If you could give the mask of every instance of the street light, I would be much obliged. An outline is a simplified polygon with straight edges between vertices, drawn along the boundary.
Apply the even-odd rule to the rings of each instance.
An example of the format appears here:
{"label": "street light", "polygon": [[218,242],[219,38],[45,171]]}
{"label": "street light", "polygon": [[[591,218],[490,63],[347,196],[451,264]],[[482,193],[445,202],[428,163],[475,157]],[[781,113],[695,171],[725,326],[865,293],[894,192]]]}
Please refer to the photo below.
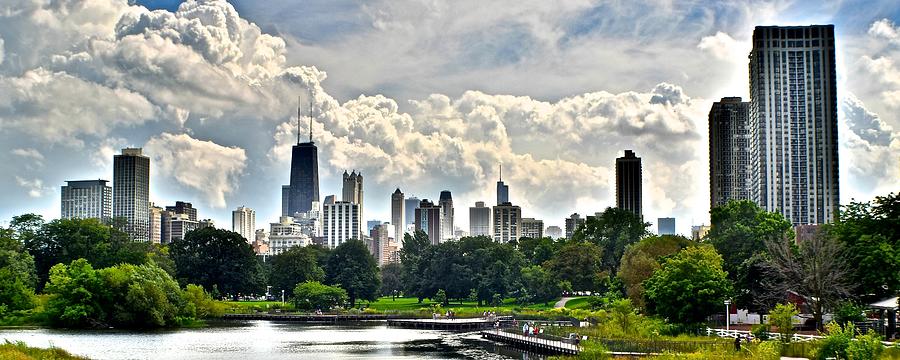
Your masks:
{"label": "street light", "polygon": [[285,302],[284,298],[285,296],[285,291],[286,290],[282,289],[281,293],[282,306],[284,306]]}
{"label": "street light", "polygon": [[725,301],[724,299],[724,304],[726,307],[725,317],[726,323],[726,331],[730,330],[730,309],[731,301],[727,299]]}

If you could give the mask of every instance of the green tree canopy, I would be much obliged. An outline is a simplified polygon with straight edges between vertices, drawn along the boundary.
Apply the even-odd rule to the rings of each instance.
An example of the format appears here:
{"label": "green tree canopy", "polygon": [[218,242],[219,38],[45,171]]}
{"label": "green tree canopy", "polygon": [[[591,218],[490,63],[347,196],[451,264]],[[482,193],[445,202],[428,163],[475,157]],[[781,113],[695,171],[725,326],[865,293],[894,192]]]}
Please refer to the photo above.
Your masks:
{"label": "green tree canopy", "polygon": [[400,251],[400,259],[403,266],[402,281],[404,285],[403,292],[409,296],[416,296],[420,302],[429,295],[421,273],[426,270],[428,264],[420,260],[431,244],[426,233],[418,229],[414,234],[404,234],[402,249]]}
{"label": "green tree canopy", "polygon": [[121,263],[140,264],[147,263],[151,258],[150,253],[154,251],[154,245],[146,242],[134,242],[123,232],[96,219],[59,219],[46,223],[38,216],[28,214],[14,217],[10,227],[14,232],[14,236],[22,242],[25,248],[34,258],[39,285],[46,281],[51,267],[59,263],[68,263],[82,257],[98,267],[106,267]]}
{"label": "green tree canopy", "polygon": [[270,268],[269,283],[277,294],[284,289],[288,297],[292,297],[294,288],[297,284],[309,281],[318,281],[320,282],[325,280],[325,271],[319,266],[318,257],[321,252],[320,248],[316,247],[294,247],[283,253],[273,256],[270,261]]}
{"label": "green tree canopy", "polygon": [[372,301],[376,299],[380,285],[377,263],[364,243],[359,240],[349,240],[336,247],[330,254],[326,268],[326,276],[329,284],[337,285],[346,291],[350,302],[350,306],[354,307],[358,298]]}
{"label": "green tree canopy", "polygon": [[403,272],[403,265],[400,263],[390,263],[383,266],[380,271],[381,279],[381,287],[380,292],[382,296],[393,296],[395,299],[403,290],[402,276]]}
{"label": "green tree canopy", "polygon": [[343,305],[348,299],[348,295],[346,291],[339,287],[325,285],[319,282],[313,281],[299,283],[293,290],[293,296],[292,301],[296,308],[304,310],[327,310],[337,306]]}
{"label": "green tree canopy", "polygon": [[562,245],[562,241],[556,241],[548,237],[543,237],[541,238],[522,238],[518,240],[516,248],[520,251],[527,261],[533,265],[539,265],[551,259]]}
{"label": "green tree canopy", "polygon": [[571,240],[564,245],[562,247],[552,259],[546,262],[544,267],[552,274],[561,280],[569,282],[573,291],[594,291],[598,290],[602,269],[601,265],[603,256],[603,249],[594,243],[575,240]]}
{"label": "green tree canopy", "polygon": [[675,253],[688,246],[696,245],[691,240],[679,235],[660,235],[647,237],[638,242],[627,247],[622,259],[618,274],[625,288],[626,294],[633,304],[641,308],[645,305],[643,299],[644,289],[642,283],[652,275],[660,266],[661,258]]}
{"label": "green tree canopy", "polygon": [[731,295],[732,283],[728,280],[726,272],[722,270],[722,257],[708,244],[684,249],[666,259],[658,270],[644,282],[646,308],[649,312],[658,314],[674,322],[689,325],[699,324],[722,307],[723,301]]}
{"label": "green tree canopy", "polygon": [[853,202],[843,207],[837,222],[827,228],[844,246],[848,263],[853,264],[849,277],[852,283],[857,285],[853,294],[867,301],[875,301],[895,295],[900,291],[900,229],[900,194],[892,193],[883,197],[876,197],[872,202]]}
{"label": "green tree canopy", "polygon": [[538,265],[531,265],[521,269],[522,281],[530,302],[542,303],[547,304],[551,301],[559,297],[565,285],[548,271]]}
{"label": "green tree canopy", "polygon": [[753,310],[763,310],[769,307],[763,282],[766,259],[766,241],[793,237],[792,224],[780,214],[765,211],[752,201],[746,200],[736,200],[711,210],[711,229],[707,236],[708,242],[712,244],[724,260],[723,267],[737,288],[735,300],[738,305]]}
{"label": "green tree canopy", "polygon": [[220,292],[233,296],[239,294],[258,294],[263,292],[265,280],[261,265],[251,247],[239,234],[229,231],[212,228],[204,228],[189,232],[183,239],[175,241],[170,245],[170,255],[176,264],[178,281],[185,285],[189,283],[200,285],[207,289],[211,289],[215,286]]}
{"label": "green tree canopy", "polygon": [[651,225],[642,221],[640,217],[628,210],[609,207],[603,212],[596,216],[589,216],[583,226],[579,227],[573,236],[574,240],[588,241],[602,247],[602,267],[610,276],[614,276],[618,271],[621,259],[626,247],[631,244],[636,243],[643,237],[649,234],[646,228]]}

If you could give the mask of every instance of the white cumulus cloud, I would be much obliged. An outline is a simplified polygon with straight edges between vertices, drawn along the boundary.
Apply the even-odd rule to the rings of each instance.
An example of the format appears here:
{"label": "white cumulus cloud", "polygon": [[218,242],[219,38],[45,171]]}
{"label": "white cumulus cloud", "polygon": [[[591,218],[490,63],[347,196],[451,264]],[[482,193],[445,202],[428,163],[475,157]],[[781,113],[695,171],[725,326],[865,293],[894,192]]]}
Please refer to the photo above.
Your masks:
{"label": "white cumulus cloud", "polygon": [[237,147],[228,147],[219,145],[210,141],[198,140],[186,134],[174,134],[164,133],[150,139],[144,147],[145,154],[151,157],[151,165],[163,176],[172,178],[179,184],[203,194],[207,204],[213,207],[221,208],[226,206],[226,196],[236,190],[239,178],[246,166],[247,158],[244,149]]}

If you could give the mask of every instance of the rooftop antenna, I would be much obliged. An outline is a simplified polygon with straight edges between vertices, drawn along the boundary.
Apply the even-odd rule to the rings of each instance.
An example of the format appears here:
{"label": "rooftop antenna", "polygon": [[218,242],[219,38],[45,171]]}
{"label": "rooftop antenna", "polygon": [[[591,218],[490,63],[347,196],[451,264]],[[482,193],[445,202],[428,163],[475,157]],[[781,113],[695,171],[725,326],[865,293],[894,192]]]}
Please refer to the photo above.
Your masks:
{"label": "rooftop antenna", "polygon": [[502,164],[500,164],[499,167],[499,173],[500,177],[499,181],[502,182]]}
{"label": "rooftop antenna", "polygon": [[302,99],[301,101],[299,94],[297,97],[297,145],[300,145],[300,104],[302,104]]}
{"label": "rooftop antenna", "polygon": [[309,111],[308,109],[309,117],[309,142],[313,144],[312,137],[312,127],[313,117],[312,113],[313,105],[313,99],[311,89],[308,90],[309,94]]}

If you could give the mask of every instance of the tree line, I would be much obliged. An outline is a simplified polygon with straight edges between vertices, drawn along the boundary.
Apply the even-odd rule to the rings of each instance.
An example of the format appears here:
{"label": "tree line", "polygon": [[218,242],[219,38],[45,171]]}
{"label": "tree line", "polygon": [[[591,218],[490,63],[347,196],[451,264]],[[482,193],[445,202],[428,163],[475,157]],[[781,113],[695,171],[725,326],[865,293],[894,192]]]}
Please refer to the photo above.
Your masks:
{"label": "tree line", "polygon": [[[293,248],[262,263],[246,240],[234,232],[210,228],[196,230],[166,246],[131,241],[115,222],[106,224],[94,219],[50,220],[29,214],[15,217],[0,233],[0,312],[21,311],[34,305],[34,292],[48,294],[51,300],[77,294],[61,286],[66,277],[81,278],[89,265],[104,289],[120,293],[94,297],[116,299],[129,296],[116,286],[141,287],[128,281],[153,281],[147,287],[165,310],[148,317],[155,324],[169,324],[186,317],[184,295],[190,284],[214,298],[260,295],[268,290],[279,296],[281,291],[301,309],[323,309],[335,306],[355,307],[360,300],[372,301],[381,296],[404,296],[443,301],[475,301],[482,305],[497,305],[510,297],[523,304],[547,303],[568,292],[606,293],[608,298],[628,298],[640,310],[680,324],[696,324],[720,309],[723,299],[730,298],[740,307],[767,313],[791,292],[806,298],[820,328],[823,313],[896,294],[900,288],[900,196],[893,194],[866,202],[855,202],[843,207],[837,220],[810,233],[795,234],[792,225],[779,214],[766,212],[750,201],[733,201],[711,210],[712,230],[700,242],[674,235],[653,236],[646,230],[650,225],[628,211],[612,208],[587,219],[571,239],[525,238],[502,244],[485,237],[469,237],[433,245],[423,231],[404,235],[400,263],[378,268],[362,241],[352,240],[332,249],[315,246]],[[91,318],[126,325],[131,317],[123,309]],[[85,305],[87,310],[103,305]]]}

